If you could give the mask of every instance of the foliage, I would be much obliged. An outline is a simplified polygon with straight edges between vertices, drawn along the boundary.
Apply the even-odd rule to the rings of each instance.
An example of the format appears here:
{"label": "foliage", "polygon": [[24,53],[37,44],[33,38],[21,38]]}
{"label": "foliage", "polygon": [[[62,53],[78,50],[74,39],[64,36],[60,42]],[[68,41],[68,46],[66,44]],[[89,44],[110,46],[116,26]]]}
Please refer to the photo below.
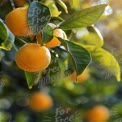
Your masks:
{"label": "foliage", "polygon": [[[62,120],[75,122],[86,121],[85,114],[91,107],[95,106],[100,104],[106,106],[115,113],[116,117],[112,115],[108,121],[122,120],[122,118],[117,115],[122,114],[119,108],[115,103],[121,103],[121,97],[116,96],[121,92],[121,83],[116,82],[121,80],[121,69],[119,60],[120,58],[120,52],[116,55],[109,49],[111,44],[106,42],[106,39],[104,31],[102,31],[102,24],[106,22],[109,17],[105,15],[105,11],[108,6],[108,3],[100,3],[93,6],[89,0],[85,1],[75,0],[46,0],[30,1],[25,0],[25,5],[23,7],[28,8],[28,13],[26,17],[27,21],[26,25],[27,24],[30,28],[32,35],[24,37],[20,36],[16,36],[8,27],[5,19],[9,12],[11,12],[13,8],[18,8],[20,2],[16,2],[0,0],[0,67],[1,71],[0,72],[0,116],[5,116],[2,120],[2,122],[12,121],[21,122],[31,122],[29,121],[43,122],[47,120],[52,121],[56,121]],[[30,72],[20,69],[15,62],[15,57],[18,51],[21,47],[27,43],[38,43],[40,47],[51,43],[49,42],[54,39],[59,41],[57,46],[53,40],[49,49],[51,56],[51,62],[47,68],[38,72]],[[28,105],[28,102],[30,98],[30,93],[36,91],[40,91],[48,93],[53,99],[53,106],[47,111],[39,112],[35,112],[30,109]],[[79,83],[73,82],[68,79],[75,70],[77,76],[83,73],[85,69],[89,70],[90,77],[85,81],[87,82]],[[55,36],[54,30],[61,29],[63,33],[63,36]],[[23,57],[29,61],[30,57]],[[111,29],[110,24],[105,26]],[[33,52],[36,56],[37,53],[34,49]],[[2,13],[1,11],[4,7],[4,12]],[[26,28],[24,31],[27,32]],[[53,42],[55,44],[52,46]],[[108,76],[110,78],[108,81]]]}

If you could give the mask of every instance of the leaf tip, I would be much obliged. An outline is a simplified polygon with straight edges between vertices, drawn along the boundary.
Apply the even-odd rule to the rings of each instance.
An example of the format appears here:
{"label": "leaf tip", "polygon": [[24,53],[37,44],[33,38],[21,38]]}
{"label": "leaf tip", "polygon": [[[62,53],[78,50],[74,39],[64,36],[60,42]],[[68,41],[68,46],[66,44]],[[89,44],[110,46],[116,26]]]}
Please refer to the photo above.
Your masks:
{"label": "leaf tip", "polygon": [[121,77],[119,72],[118,75],[117,74],[116,78],[119,83],[121,81]]}
{"label": "leaf tip", "polygon": [[29,89],[32,89],[32,86],[29,86]]}
{"label": "leaf tip", "polygon": [[68,9],[67,9],[65,11],[68,15]]}

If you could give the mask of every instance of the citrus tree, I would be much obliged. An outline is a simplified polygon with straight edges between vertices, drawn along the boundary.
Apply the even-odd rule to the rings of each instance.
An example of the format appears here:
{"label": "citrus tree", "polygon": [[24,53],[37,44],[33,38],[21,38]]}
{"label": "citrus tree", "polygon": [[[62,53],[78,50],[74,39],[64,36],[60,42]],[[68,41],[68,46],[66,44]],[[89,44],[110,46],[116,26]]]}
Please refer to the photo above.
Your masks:
{"label": "citrus tree", "polygon": [[[87,4],[78,0],[42,0],[38,1],[24,0],[21,1],[17,0],[13,0],[7,1],[1,0],[0,7],[0,60],[1,69],[0,80],[1,88],[0,95],[2,107],[0,107],[1,111],[0,115],[4,116],[2,122],[6,121],[27,122],[34,121],[41,122],[45,121],[74,122],[88,121],[99,122],[103,122],[109,119],[110,113],[107,107],[111,107],[107,104],[103,104],[102,100],[97,100],[97,96],[100,91],[94,86],[95,80],[104,78],[104,74],[97,78],[97,72],[98,68],[97,65],[104,69],[104,72],[110,73],[117,81],[121,80],[120,66],[117,60],[111,52],[104,48],[104,40],[99,30],[95,24],[106,17],[105,11],[108,6],[108,3],[100,3],[93,6],[85,7]],[[99,103],[103,105],[94,106]],[[95,98],[92,100],[93,93]],[[82,100],[87,102],[81,103]],[[90,90],[89,94],[86,90]],[[89,82],[82,82],[87,80]],[[98,96],[99,99],[102,94]],[[95,106],[95,107],[90,109],[89,108]],[[94,77],[94,72],[96,73]],[[99,83],[98,87],[100,87]]]}

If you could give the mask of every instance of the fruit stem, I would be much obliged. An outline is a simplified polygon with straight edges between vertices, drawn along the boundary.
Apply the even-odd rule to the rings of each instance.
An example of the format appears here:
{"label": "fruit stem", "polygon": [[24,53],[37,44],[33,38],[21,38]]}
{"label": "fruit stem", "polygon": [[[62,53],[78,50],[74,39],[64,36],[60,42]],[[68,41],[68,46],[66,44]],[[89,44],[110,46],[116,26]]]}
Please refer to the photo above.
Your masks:
{"label": "fruit stem", "polygon": [[13,9],[15,9],[15,5],[13,1],[14,0],[10,0],[10,3]]}
{"label": "fruit stem", "polygon": [[42,41],[42,33],[40,31],[39,34],[38,32],[36,36],[37,42],[37,43],[41,45]]}

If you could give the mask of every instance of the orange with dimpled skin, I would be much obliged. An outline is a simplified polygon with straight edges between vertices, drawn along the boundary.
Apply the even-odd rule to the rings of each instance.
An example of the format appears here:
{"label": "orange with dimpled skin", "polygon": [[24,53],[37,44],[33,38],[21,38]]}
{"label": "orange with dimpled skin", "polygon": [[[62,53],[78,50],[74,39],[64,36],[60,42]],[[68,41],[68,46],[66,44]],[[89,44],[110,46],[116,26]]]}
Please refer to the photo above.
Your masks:
{"label": "orange with dimpled skin", "polygon": [[48,49],[49,48],[47,48],[44,46],[40,46],[39,44],[33,43],[30,43],[26,44],[20,48],[16,54],[15,59],[16,63],[18,66],[19,67],[24,70],[30,72],[38,72],[47,68],[50,63],[51,59],[51,55]]}
{"label": "orange with dimpled skin", "polygon": [[23,37],[32,35],[32,32],[28,24],[27,17],[28,12],[28,8],[22,7],[18,8],[17,8],[13,10],[6,16],[5,21],[6,24],[13,34],[17,36],[23,36]]}

